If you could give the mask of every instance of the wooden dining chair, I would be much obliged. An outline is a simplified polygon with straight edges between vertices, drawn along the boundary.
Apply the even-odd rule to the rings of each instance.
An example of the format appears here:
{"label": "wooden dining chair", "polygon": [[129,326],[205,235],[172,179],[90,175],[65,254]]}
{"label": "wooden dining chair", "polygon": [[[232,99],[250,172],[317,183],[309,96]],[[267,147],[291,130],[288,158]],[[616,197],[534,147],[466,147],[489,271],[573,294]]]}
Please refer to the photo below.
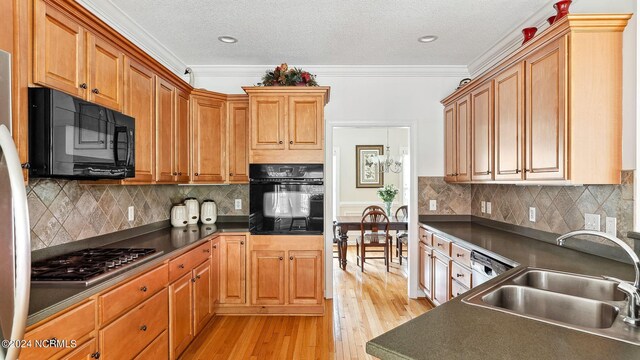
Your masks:
{"label": "wooden dining chair", "polygon": [[[408,260],[408,255],[403,257],[403,247],[407,246],[406,248],[408,252],[408,232],[404,230],[398,230],[396,233],[396,255],[399,259],[399,264],[402,265],[402,259],[404,258]],[[404,205],[399,207],[395,214],[396,221],[408,221],[408,205]]]}
{"label": "wooden dining chair", "polygon": [[337,258],[340,261],[342,258],[341,254],[342,250],[340,244],[340,227],[338,226],[334,223],[333,228],[333,243],[335,247],[338,249],[333,251],[333,258]]}
{"label": "wooden dining chair", "polygon": [[368,206],[363,210],[362,215],[363,216],[368,213],[372,211],[379,211],[386,214],[385,210],[381,207],[376,205],[372,205]]}
{"label": "wooden dining chair", "polygon": [[[364,273],[364,265],[367,259],[384,259],[387,273],[389,270],[391,237],[389,234],[389,222],[388,218],[383,211],[374,210],[365,214],[361,220],[361,235],[356,238],[357,263]],[[383,257],[366,257],[366,251],[371,248],[379,250],[369,252],[383,253]]]}

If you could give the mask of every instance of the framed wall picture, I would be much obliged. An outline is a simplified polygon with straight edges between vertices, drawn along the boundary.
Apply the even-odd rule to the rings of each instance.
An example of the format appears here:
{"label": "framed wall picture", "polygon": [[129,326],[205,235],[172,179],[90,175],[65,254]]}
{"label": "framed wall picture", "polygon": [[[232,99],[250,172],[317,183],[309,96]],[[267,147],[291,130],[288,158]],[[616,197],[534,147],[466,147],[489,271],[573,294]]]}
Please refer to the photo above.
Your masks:
{"label": "framed wall picture", "polygon": [[356,145],[356,188],[378,188],[384,186],[384,175],[379,170],[379,166],[376,157],[379,155],[383,155],[384,149],[383,145]]}

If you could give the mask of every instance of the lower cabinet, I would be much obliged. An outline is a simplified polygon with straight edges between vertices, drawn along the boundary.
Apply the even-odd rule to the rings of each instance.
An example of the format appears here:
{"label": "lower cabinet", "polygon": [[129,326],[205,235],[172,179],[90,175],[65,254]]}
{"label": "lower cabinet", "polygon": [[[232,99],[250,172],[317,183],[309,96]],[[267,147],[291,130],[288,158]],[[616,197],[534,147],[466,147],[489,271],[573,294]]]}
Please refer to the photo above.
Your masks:
{"label": "lower cabinet", "polygon": [[97,350],[98,346],[96,338],[91,338],[91,339],[78,347],[69,354],[61,358],[61,360],[80,360],[97,359],[101,356]]}
{"label": "lower cabinet", "polygon": [[432,298],[433,278],[433,249],[422,241],[419,244],[419,283],[420,287],[425,293],[428,298]]}
{"label": "lower cabinet", "polygon": [[191,274],[187,274],[169,286],[170,306],[170,352],[172,360],[177,358],[188,346],[195,336],[193,325],[193,313],[192,309],[193,299],[193,286]]}
{"label": "lower cabinet", "polygon": [[253,250],[251,254],[251,303],[255,305],[283,305],[285,302],[285,260],[286,252],[279,250]]}
{"label": "lower cabinet", "polygon": [[219,283],[219,304],[246,304],[246,270],[245,266],[246,258],[246,236],[229,236],[225,235],[219,237],[219,242],[220,250],[219,254],[220,258]]}
{"label": "lower cabinet", "polygon": [[289,257],[288,276],[288,290],[289,294],[288,299],[288,304],[305,305],[318,305],[322,303],[323,295],[323,277],[322,266],[323,259],[321,250],[290,250],[288,253]]}
{"label": "lower cabinet", "polygon": [[212,310],[212,314],[215,314],[215,306],[219,304],[220,298],[219,290],[220,257],[220,238],[216,236],[211,242],[211,303],[213,306]]}
{"label": "lower cabinet", "polygon": [[439,305],[449,300],[450,296],[450,259],[446,256],[437,251],[433,251],[433,292],[432,299],[435,304]]}

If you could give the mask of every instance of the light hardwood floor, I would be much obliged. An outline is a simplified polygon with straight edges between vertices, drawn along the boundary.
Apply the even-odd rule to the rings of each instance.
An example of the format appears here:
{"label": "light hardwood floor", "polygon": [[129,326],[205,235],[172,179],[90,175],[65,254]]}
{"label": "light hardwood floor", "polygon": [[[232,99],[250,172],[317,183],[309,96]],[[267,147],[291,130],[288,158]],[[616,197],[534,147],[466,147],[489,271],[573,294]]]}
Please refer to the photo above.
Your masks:
{"label": "light hardwood floor", "polygon": [[348,253],[348,265],[346,271],[340,271],[334,258],[334,299],[325,301],[325,315],[321,317],[250,316],[216,316],[183,354],[181,359],[371,359],[365,352],[365,345],[368,340],[391,329],[431,309],[432,305],[427,300],[412,300],[407,298],[406,261],[401,268],[395,257],[391,266],[390,273],[386,273],[383,260],[367,260],[364,274],[355,266],[355,249],[350,247]]}

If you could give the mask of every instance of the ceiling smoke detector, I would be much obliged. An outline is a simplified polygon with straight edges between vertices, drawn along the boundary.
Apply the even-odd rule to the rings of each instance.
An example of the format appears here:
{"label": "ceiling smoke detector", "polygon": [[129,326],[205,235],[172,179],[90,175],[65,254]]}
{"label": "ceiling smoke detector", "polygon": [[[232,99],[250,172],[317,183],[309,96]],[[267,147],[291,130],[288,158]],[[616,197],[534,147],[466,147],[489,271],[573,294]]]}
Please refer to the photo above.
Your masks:
{"label": "ceiling smoke detector", "polygon": [[437,40],[438,38],[438,36],[432,35],[428,35],[417,38],[419,39],[417,40],[422,43],[429,43]]}
{"label": "ceiling smoke detector", "polygon": [[239,41],[235,38],[230,36],[220,36],[219,35],[218,40],[224,43],[230,44],[234,43],[236,43]]}

